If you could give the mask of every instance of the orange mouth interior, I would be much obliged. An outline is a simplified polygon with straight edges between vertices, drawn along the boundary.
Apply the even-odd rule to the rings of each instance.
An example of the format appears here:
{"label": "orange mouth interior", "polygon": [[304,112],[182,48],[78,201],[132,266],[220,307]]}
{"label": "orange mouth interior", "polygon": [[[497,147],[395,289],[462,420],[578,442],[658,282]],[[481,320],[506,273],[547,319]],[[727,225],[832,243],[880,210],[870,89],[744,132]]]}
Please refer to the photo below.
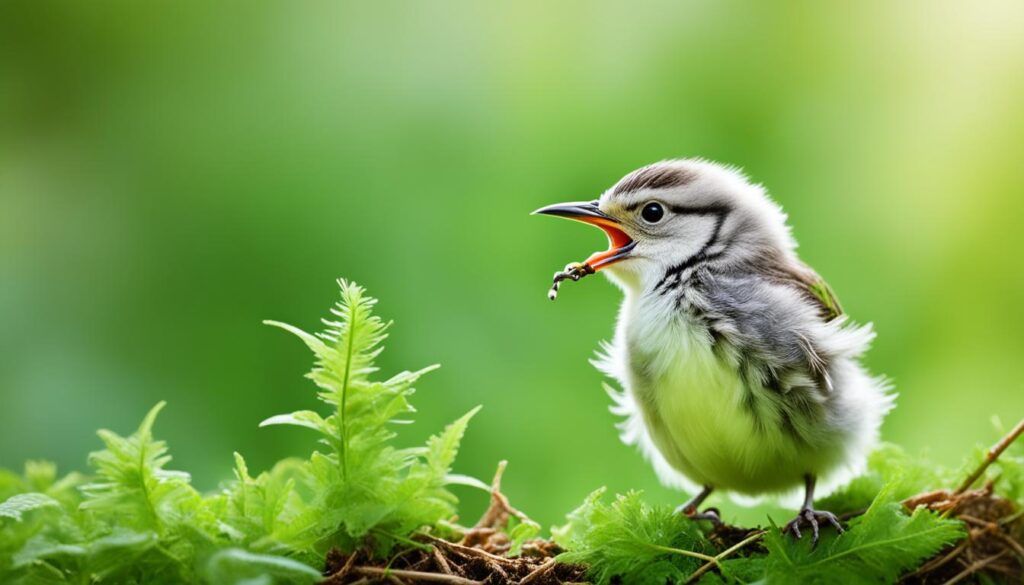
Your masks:
{"label": "orange mouth interior", "polygon": [[618,224],[608,219],[597,217],[580,217],[575,219],[599,227],[605,232],[609,242],[609,250],[593,253],[584,263],[596,271],[617,261],[617,255],[633,243],[632,238],[621,229]]}

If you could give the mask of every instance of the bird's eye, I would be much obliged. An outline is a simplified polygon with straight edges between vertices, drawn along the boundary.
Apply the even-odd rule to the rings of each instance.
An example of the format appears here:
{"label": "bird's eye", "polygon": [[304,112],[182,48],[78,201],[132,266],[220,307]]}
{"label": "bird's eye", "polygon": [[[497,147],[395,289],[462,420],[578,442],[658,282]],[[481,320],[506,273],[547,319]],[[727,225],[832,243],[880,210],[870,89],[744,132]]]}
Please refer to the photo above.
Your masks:
{"label": "bird's eye", "polygon": [[641,212],[641,216],[645,222],[653,224],[658,222],[664,217],[664,210],[661,204],[656,202],[650,202],[644,206]]}

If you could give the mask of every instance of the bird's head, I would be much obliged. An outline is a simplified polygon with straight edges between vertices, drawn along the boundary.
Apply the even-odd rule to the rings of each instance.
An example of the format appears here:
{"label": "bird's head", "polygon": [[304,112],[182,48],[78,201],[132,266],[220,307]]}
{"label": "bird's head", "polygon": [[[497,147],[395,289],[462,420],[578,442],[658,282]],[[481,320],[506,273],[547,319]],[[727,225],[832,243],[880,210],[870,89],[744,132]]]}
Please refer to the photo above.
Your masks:
{"label": "bird's head", "polygon": [[592,254],[584,263],[591,271],[607,270],[624,286],[641,287],[661,280],[673,270],[680,271],[697,264],[711,262],[722,264],[755,260],[767,253],[791,254],[795,245],[786,226],[786,217],[779,206],[770,200],[762,187],[750,182],[737,170],[704,160],[687,159],[663,161],[643,167],[628,174],[594,201],[557,204],[538,209],[535,213],[569,218],[599,227],[607,234],[610,249]]}

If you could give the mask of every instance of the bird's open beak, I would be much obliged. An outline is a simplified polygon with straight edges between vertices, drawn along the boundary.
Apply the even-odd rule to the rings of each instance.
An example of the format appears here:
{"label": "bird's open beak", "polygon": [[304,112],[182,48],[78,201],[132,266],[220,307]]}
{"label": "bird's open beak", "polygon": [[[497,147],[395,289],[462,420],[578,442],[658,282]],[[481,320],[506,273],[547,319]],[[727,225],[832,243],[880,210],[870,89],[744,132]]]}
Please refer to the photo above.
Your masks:
{"label": "bird's open beak", "polygon": [[532,213],[550,215],[576,220],[596,226],[602,229],[608,237],[609,243],[609,250],[592,254],[583,264],[596,271],[626,257],[637,243],[623,230],[617,221],[600,210],[597,201],[555,204],[541,208]]}

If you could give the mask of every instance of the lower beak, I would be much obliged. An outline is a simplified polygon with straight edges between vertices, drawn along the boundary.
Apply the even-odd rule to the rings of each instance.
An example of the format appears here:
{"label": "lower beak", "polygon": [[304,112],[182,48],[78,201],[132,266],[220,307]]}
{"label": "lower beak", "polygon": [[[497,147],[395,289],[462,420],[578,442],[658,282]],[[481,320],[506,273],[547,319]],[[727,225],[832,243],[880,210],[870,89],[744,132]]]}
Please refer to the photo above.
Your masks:
{"label": "lower beak", "polygon": [[592,202],[579,202],[550,205],[537,210],[532,213],[563,217],[590,224],[601,228],[607,236],[609,241],[609,250],[593,254],[583,263],[595,272],[626,257],[637,243],[623,230],[620,223],[600,210],[597,201]]}

